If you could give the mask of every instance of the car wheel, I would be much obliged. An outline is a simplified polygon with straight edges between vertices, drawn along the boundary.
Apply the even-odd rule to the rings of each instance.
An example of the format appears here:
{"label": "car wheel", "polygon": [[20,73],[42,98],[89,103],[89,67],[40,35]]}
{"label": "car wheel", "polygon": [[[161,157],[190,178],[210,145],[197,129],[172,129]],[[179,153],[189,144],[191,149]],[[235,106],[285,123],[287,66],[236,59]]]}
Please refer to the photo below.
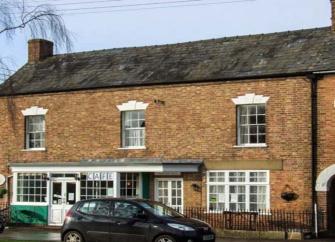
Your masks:
{"label": "car wheel", "polygon": [[155,242],[176,242],[176,240],[172,237],[168,235],[162,235],[158,237],[155,239]]}
{"label": "car wheel", "polygon": [[69,233],[68,231],[64,237],[64,242],[84,242],[84,241],[80,233],[76,231],[69,231]]}

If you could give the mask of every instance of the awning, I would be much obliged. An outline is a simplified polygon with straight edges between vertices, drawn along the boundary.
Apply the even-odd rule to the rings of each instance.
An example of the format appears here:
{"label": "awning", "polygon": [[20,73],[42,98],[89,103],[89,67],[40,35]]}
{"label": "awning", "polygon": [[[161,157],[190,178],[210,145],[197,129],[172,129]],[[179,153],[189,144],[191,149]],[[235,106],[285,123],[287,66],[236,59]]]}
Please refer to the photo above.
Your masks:
{"label": "awning", "polygon": [[13,173],[20,172],[88,172],[93,171],[128,172],[154,172],[158,173],[171,172],[198,172],[203,160],[191,159],[168,160],[156,158],[151,159],[139,158],[124,158],[120,159],[106,159],[82,160],[78,162],[51,162],[15,163],[8,164]]}

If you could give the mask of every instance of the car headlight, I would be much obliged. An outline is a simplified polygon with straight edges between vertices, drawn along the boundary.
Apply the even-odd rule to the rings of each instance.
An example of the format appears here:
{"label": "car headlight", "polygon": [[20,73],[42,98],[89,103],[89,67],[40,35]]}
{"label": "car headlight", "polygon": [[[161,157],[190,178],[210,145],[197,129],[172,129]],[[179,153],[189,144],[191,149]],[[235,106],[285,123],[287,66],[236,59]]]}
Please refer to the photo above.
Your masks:
{"label": "car headlight", "polygon": [[212,226],[208,223],[199,219],[193,218],[192,219],[205,224],[211,229],[212,229]]}
{"label": "car headlight", "polygon": [[186,231],[195,231],[195,229],[191,227],[185,225],[170,223],[168,223],[168,226],[179,230]]}

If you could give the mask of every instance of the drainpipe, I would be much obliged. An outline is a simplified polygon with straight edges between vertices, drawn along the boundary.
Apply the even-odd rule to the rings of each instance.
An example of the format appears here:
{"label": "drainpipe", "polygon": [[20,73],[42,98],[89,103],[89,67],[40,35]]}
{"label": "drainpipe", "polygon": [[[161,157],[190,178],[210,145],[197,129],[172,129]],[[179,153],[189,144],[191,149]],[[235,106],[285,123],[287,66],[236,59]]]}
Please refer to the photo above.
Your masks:
{"label": "drainpipe", "polygon": [[318,150],[318,105],[317,107],[318,101],[318,81],[321,77],[318,75],[314,74],[309,76],[309,78],[311,82],[311,125],[312,125],[311,129],[312,149],[312,160],[311,164],[312,182],[312,223],[314,230],[314,235],[317,239],[318,235],[317,214],[317,196],[315,188],[316,186],[317,172]]}

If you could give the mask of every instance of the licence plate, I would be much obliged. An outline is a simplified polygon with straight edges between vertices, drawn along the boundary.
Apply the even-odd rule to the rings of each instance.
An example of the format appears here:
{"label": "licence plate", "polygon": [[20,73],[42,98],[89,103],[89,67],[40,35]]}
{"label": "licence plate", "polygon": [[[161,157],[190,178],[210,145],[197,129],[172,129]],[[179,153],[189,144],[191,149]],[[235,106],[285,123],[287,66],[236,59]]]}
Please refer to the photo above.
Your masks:
{"label": "licence plate", "polygon": [[215,239],[214,238],[214,235],[212,234],[210,235],[204,235],[203,238],[204,241],[211,240]]}

